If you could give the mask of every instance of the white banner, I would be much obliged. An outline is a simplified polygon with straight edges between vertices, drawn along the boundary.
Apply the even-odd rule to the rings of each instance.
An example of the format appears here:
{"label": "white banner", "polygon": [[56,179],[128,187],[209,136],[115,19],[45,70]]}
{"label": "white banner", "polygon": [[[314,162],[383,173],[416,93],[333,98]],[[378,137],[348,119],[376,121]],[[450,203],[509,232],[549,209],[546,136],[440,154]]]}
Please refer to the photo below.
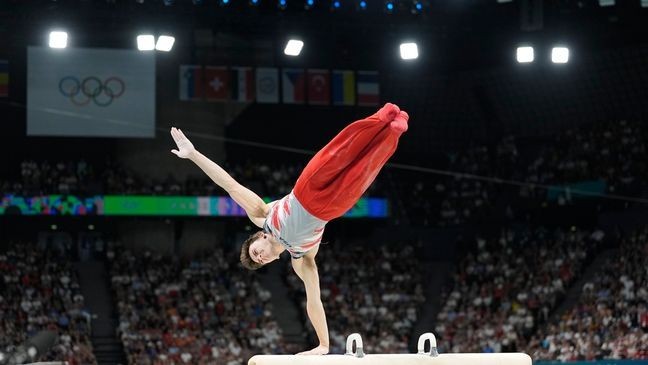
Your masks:
{"label": "white banner", "polygon": [[278,68],[257,68],[256,73],[256,95],[258,103],[279,103],[279,83]]}
{"label": "white banner", "polygon": [[155,58],[153,52],[149,53],[132,50],[102,49],[54,49],[38,47],[28,47],[27,103],[27,135],[34,136],[134,137],[155,137]]}

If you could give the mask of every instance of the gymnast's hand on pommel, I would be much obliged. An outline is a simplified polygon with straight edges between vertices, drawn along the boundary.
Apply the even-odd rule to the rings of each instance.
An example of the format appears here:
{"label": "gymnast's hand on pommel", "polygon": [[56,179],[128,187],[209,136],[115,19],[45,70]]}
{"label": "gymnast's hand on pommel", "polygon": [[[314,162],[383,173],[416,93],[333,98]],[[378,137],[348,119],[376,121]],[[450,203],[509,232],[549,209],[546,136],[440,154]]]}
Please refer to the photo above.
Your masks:
{"label": "gymnast's hand on pommel", "polygon": [[306,351],[298,353],[297,355],[324,355],[328,354],[329,350],[328,346],[321,345],[309,351]]}
{"label": "gymnast's hand on pommel", "polygon": [[172,153],[181,158],[185,159],[189,158],[193,155],[196,150],[190,140],[185,136],[181,130],[173,127],[171,129],[171,135],[177,145],[178,149],[171,150]]}

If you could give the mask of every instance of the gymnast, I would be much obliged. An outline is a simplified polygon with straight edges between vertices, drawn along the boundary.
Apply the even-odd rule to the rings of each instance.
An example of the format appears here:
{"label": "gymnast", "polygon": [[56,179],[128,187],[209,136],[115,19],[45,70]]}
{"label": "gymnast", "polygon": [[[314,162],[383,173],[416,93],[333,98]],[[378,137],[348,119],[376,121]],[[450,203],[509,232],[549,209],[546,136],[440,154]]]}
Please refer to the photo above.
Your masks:
{"label": "gymnast", "polygon": [[287,196],[267,204],[257,195],[240,184],[218,165],[197,151],[181,130],[173,127],[170,132],[178,148],[170,151],[180,158],[189,159],[204,171],[215,183],[226,191],[245,211],[251,221],[262,230],[251,235],[242,245],[240,259],[245,268],[255,270],[277,259],[282,252],[289,251],[293,269],[304,283],[307,300],[307,313],[319,339],[319,346],[309,351],[301,352],[302,355],[321,355],[329,353],[329,338],[325,312],[321,301],[318,270],[315,260],[326,223],[343,215],[354,206],[374,180],[380,170],[396,150],[399,138],[408,128],[409,115],[395,104],[387,103],[374,114],[364,119],[353,122],[345,128],[313,157],[301,173],[293,189]]}

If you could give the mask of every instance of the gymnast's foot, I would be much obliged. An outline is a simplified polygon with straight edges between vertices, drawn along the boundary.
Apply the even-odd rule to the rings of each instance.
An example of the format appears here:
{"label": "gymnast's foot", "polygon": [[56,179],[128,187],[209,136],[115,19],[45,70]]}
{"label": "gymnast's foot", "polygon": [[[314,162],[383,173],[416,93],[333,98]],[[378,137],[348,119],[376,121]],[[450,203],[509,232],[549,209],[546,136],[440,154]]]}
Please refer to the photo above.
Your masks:
{"label": "gymnast's foot", "polygon": [[385,123],[393,121],[398,115],[400,113],[400,109],[397,105],[390,103],[386,103],[377,113],[380,120]]}
{"label": "gymnast's foot", "polygon": [[404,132],[408,130],[408,125],[409,115],[404,111],[400,111],[399,113],[390,124],[391,128],[392,128],[400,132]]}

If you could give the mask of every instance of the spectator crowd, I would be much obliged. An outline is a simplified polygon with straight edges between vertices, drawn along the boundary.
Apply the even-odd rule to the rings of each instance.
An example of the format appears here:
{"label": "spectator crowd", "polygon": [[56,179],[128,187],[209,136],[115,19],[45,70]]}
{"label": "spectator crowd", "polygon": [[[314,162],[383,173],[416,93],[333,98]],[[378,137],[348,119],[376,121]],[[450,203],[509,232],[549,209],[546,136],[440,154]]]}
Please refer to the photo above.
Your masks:
{"label": "spectator crowd", "polygon": [[568,287],[581,272],[587,260],[603,236],[601,231],[591,232],[575,229],[550,231],[539,229],[505,230],[497,237],[491,239],[477,238],[474,248],[463,257],[454,275],[452,288],[442,295],[443,307],[437,316],[436,332],[445,352],[506,352],[524,348],[527,340],[534,332],[539,324],[547,321],[550,313],[563,298]]}
{"label": "spectator crowd", "polygon": [[609,258],[602,268],[596,272],[594,276],[583,285],[581,295],[577,302],[561,316],[536,335],[529,344],[528,351],[534,359],[567,361],[613,359],[648,359],[648,227],[622,239],[618,253]]}
{"label": "spectator crowd", "polygon": [[[328,314],[327,318],[330,335],[331,353],[344,353],[347,335],[359,331],[363,337],[365,350],[370,353],[407,353],[409,340],[412,334],[413,326],[417,321],[424,298],[421,280],[421,268],[416,257],[416,249],[412,244],[384,245],[373,245],[368,242],[345,242],[344,246],[338,243],[323,246],[317,256],[322,302]],[[288,274],[287,278],[294,297],[306,314],[306,298],[303,284],[296,275]],[[304,316],[305,328],[309,329],[310,337],[317,340],[312,327]]]}
{"label": "spectator crowd", "polygon": [[58,341],[46,357],[51,360],[66,361],[71,365],[92,365],[97,363],[93,354],[90,338],[90,316],[84,307],[84,298],[80,291],[79,282],[68,255],[61,251],[49,249],[25,242],[2,242],[7,249],[0,252],[0,351],[10,356],[21,344],[41,331],[51,331],[57,333]]}
{"label": "spectator crowd", "polygon": [[135,253],[123,248],[112,248],[107,251],[113,292],[119,314],[119,334],[130,364],[153,364],[160,365],[183,364],[213,364],[240,365],[255,353],[281,353],[283,349],[282,334],[273,316],[273,309],[270,303],[270,292],[261,287],[255,276],[237,266],[237,255],[224,253],[221,249],[201,253],[190,259],[166,256],[148,251],[141,253]]}
{"label": "spectator crowd", "polygon": [[[495,235],[478,234],[473,247],[460,259],[448,290],[443,295],[435,330],[443,352],[527,351],[537,360],[647,359],[648,352],[648,228],[620,239],[620,249],[583,287],[579,300],[553,321],[551,316],[602,245],[605,236],[601,230],[524,228],[505,228]],[[491,145],[477,145],[448,155],[444,173],[432,175],[397,169],[384,169],[367,194],[389,198],[394,222],[415,226],[448,227],[483,222],[495,213],[515,220],[518,200],[541,205],[549,200],[546,190],[536,185],[562,185],[587,181],[603,181],[606,193],[645,196],[648,171],[646,164],[648,130],[637,122],[623,121],[611,123],[598,123],[569,130],[549,138],[526,139],[509,136]],[[254,353],[283,353],[287,348],[273,314],[269,292],[260,285],[256,275],[238,268],[238,254],[218,248],[189,258],[172,257],[149,251],[137,252],[111,245],[106,254],[119,321],[118,333],[130,364],[241,364]],[[362,332],[368,353],[407,353],[409,341],[425,300],[416,244],[382,245],[334,241],[318,253],[321,294],[328,316],[332,353],[343,353],[347,335],[352,331]],[[0,253],[0,351],[7,353],[44,328],[58,332],[60,339],[48,358],[64,359],[73,365],[96,364],[90,340],[90,321],[69,254],[55,248],[10,243]],[[14,176],[0,178],[1,193],[22,195],[71,194],[220,195],[224,193],[198,170],[195,177],[181,181],[170,175],[164,180],[149,179],[113,162],[94,164],[84,160],[56,162],[25,160]],[[303,166],[299,165],[241,162],[225,164],[224,168],[259,195],[273,197],[289,193]],[[304,286],[295,275],[287,274],[287,282],[295,300],[301,308],[307,336],[316,337],[306,317]],[[574,196],[558,194],[556,204],[570,204]],[[500,185],[497,179],[521,181],[521,186]]]}

